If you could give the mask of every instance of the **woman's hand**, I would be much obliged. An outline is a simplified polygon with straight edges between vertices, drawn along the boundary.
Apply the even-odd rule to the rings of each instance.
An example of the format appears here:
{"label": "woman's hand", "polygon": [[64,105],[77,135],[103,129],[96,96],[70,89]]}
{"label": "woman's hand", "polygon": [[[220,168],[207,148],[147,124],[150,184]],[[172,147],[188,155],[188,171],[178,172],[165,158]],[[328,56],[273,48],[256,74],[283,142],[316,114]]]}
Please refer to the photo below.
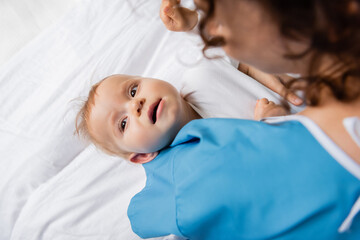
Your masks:
{"label": "woman's hand", "polygon": [[181,0],[163,0],[160,9],[160,17],[164,24],[167,29],[171,31],[184,32],[192,30],[196,25],[198,21],[198,16],[197,12],[183,7],[179,6]]}
{"label": "woman's hand", "polygon": [[[303,100],[295,94],[287,89],[284,85],[280,78],[278,76],[266,73],[263,72],[253,67],[240,63],[238,67],[238,70],[248,75],[256,80],[268,88],[277,93],[281,96],[286,98],[286,100],[295,105],[301,105],[303,102]],[[289,79],[283,79],[286,80],[291,79],[289,78],[291,77],[286,77]]]}

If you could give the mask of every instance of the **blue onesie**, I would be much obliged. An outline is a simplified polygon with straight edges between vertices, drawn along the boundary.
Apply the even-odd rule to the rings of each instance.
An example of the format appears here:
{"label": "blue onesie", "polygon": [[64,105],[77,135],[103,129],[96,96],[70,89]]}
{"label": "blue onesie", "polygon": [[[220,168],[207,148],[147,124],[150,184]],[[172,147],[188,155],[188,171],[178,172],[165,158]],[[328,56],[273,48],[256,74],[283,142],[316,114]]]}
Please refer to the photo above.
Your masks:
{"label": "blue onesie", "polygon": [[145,188],[132,198],[128,211],[128,215],[134,232],[143,238],[157,237],[173,234],[191,239],[217,240],[222,239],[331,239],[360,239],[360,217],[356,216],[352,221],[351,228],[341,235],[337,230],[347,216],[360,195],[360,180],[343,167],[317,140],[309,130],[299,121],[286,121],[274,124],[236,119],[202,119],[192,121],[181,130],[169,147],[161,151],[157,158],[143,165],[146,172],[147,180]]}

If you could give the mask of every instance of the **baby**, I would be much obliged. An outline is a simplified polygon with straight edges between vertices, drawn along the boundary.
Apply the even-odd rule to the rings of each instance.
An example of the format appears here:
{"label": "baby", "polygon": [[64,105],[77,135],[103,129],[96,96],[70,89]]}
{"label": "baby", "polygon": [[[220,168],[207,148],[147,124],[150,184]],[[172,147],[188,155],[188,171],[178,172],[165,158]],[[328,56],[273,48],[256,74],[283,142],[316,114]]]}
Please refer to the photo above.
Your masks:
{"label": "baby", "polygon": [[[95,84],[90,91],[88,98],[84,105],[78,114],[76,120],[76,130],[77,134],[87,136],[95,145],[109,154],[120,156],[132,162],[141,164],[151,161],[158,155],[159,151],[169,145],[183,126],[184,126],[192,120],[201,118],[193,109],[191,106],[170,83],[156,79],[125,75],[112,75]],[[287,111],[281,106],[277,105],[273,102],[263,98],[257,102],[254,115],[256,120],[266,117],[272,116],[285,115]]]}

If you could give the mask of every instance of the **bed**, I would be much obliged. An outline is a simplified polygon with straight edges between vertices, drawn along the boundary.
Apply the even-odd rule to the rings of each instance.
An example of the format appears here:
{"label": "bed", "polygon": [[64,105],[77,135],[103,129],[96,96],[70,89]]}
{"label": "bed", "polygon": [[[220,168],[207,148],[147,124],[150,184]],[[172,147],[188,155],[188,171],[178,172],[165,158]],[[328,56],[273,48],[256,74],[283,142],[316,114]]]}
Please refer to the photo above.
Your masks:
{"label": "bed", "polygon": [[[37,17],[17,14],[23,23],[31,23],[28,18],[33,19],[36,23],[31,34],[14,36],[3,43],[14,46],[2,57],[0,76],[0,165],[0,239],[25,240],[49,239],[53,240],[92,239],[140,239],[132,232],[126,212],[131,198],[144,187],[146,179],[142,166],[131,164],[117,157],[109,156],[74,135],[74,120],[82,100],[92,85],[110,74],[119,73],[159,78],[174,84],[203,117],[235,117],[251,119],[256,98],[266,97],[277,102],[279,97],[237,70],[220,49],[209,53],[225,57],[211,61],[204,58],[201,51],[201,41],[196,34],[168,32],[158,17],[160,1],[134,0],[82,0],[66,1],[60,6],[58,1],[33,1],[23,5],[18,1],[13,1],[12,9],[28,10],[32,2],[43,3],[36,11]],[[175,236],[165,236],[159,239],[173,239]],[[191,7],[192,1],[182,1]],[[1,28],[11,32],[11,27]]]}

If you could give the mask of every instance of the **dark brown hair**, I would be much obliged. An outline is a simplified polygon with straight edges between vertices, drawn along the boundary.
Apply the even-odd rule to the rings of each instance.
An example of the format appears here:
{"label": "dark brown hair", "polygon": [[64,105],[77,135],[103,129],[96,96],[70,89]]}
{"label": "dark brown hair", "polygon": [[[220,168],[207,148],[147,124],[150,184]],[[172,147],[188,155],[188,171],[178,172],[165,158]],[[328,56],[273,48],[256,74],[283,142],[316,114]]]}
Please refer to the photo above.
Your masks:
{"label": "dark brown hair", "polygon": [[[310,46],[306,51],[299,53],[293,53],[283,56],[289,59],[298,59],[310,54],[310,63],[308,75],[288,83],[288,87],[293,89],[298,88],[299,84],[293,84],[300,81],[306,82],[304,89],[307,104],[315,106],[319,103],[319,91],[325,86],[329,88],[336,99],[345,102],[349,102],[359,98],[360,94],[360,0],[257,0],[260,5],[267,11],[278,26],[283,37],[297,41],[310,40]],[[206,32],[206,26],[213,16],[217,4],[221,4],[221,1],[211,0],[204,0],[207,4],[204,14],[199,24],[200,34],[205,44],[204,52],[210,47],[216,47],[226,45],[225,38],[209,36]],[[334,64],[324,72],[319,73],[319,68],[325,56],[329,56],[334,59]]]}

